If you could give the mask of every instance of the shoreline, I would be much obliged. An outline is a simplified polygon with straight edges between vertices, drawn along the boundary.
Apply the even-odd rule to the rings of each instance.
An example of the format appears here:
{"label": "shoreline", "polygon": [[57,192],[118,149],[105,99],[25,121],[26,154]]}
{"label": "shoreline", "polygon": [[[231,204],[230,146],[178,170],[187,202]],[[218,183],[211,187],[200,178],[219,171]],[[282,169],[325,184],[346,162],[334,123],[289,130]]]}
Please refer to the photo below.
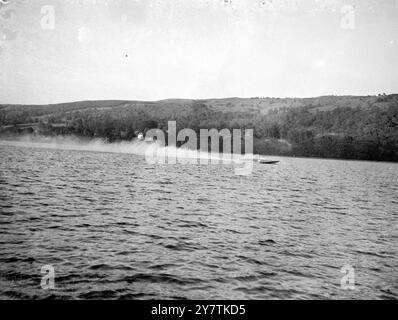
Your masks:
{"label": "shoreline", "polygon": [[[99,145],[107,147],[116,147],[121,148],[129,146],[134,147],[133,143],[137,143],[137,141],[131,140],[123,140],[115,142],[107,142],[103,139],[99,138],[94,138],[82,137],[70,135],[58,135],[54,136],[38,136],[47,139],[55,139],[59,138],[66,139],[72,139],[69,143],[42,141],[36,141],[16,139],[6,139],[0,136],[0,146],[19,147],[44,149],[59,150],[84,151],[90,152],[111,153],[129,154],[141,156],[145,156],[145,154],[141,154],[129,151],[117,150],[104,150],[106,149],[96,150],[92,148],[86,148],[91,145],[95,147]],[[332,161],[341,161],[358,162],[375,163],[398,164],[396,161],[381,161],[377,160],[355,159],[333,158],[328,158],[308,156],[280,155],[268,154],[253,154],[253,161],[256,162],[261,158],[265,157],[271,160],[276,160],[289,159],[295,159],[304,160],[308,159]],[[194,152],[202,152],[199,150],[188,150]],[[189,149],[181,149],[183,152]],[[216,156],[223,155],[223,153],[221,153]],[[242,159],[246,156],[242,154]],[[177,157],[178,158],[182,159],[185,157]],[[74,140],[76,144],[72,144]],[[218,159],[222,162],[222,158]],[[208,153],[209,157],[212,154]]]}

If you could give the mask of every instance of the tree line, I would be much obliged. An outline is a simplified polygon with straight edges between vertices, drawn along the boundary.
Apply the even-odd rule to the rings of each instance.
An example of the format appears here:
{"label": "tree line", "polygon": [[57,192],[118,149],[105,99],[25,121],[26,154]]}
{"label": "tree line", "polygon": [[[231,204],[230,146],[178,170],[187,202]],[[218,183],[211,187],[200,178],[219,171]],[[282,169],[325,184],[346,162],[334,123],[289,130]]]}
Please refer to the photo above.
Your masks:
{"label": "tree line", "polygon": [[46,135],[69,134],[94,138],[102,138],[110,142],[134,139],[138,132],[144,132],[149,129],[158,128],[167,131],[167,121],[176,120],[178,130],[191,127],[199,135],[199,129],[254,129],[254,152],[260,154],[330,158],[374,160],[381,161],[398,161],[398,99],[389,100],[388,96],[379,98],[388,101],[382,107],[373,105],[362,107],[340,107],[325,109],[312,105],[298,107],[270,109],[267,113],[252,112],[220,111],[203,102],[194,102],[186,108],[169,116],[153,107],[149,108],[144,107],[136,108],[121,105],[113,108],[96,108],[94,103],[88,108],[81,109],[77,108],[65,110],[65,108],[28,108],[14,109],[9,107],[0,109],[0,121],[3,131],[25,132],[30,128],[18,129],[19,124],[30,124],[39,128],[39,132]]}

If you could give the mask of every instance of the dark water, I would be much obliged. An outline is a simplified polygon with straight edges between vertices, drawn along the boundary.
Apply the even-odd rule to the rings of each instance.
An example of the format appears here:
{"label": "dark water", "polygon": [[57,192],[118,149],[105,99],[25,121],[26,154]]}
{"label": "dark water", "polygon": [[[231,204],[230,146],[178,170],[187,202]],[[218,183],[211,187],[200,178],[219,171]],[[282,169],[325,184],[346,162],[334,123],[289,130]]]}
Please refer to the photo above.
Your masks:
{"label": "dark water", "polygon": [[[0,298],[222,298],[265,299],[269,298],[304,299],[312,298],[389,299],[398,297],[397,221],[398,205],[398,164],[386,163],[282,158],[280,164],[272,166],[256,164],[252,176],[236,176],[229,165],[150,165],[137,155],[0,146]],[[55,269],[55,290],[43,290],[40,285],[41,277],[40,270],[43,265],[52,265]],[[340,285],[342,267],[348,263],[355,269],[355,290],[343,290]]]}

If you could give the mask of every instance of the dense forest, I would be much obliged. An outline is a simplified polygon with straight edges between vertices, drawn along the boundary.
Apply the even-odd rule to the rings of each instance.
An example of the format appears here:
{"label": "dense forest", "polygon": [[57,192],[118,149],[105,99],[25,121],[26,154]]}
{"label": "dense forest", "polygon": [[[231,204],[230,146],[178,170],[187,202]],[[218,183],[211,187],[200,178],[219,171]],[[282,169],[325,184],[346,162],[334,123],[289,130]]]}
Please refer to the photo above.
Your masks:
{"label": "dense forest", "polygon": [[110,142],[121,140],[130,140],[136,137],[137,132],[144,132],[152,127],[167,131],[167,122],[173,120],[177,121],[177,129],[190,128],[196,131],[198,135],[201,128],[254,129],[254,152],[260,154],[386,161],[398,161],[398,95],[383,95],[376,96],[332,96],[298,99],[259,98],[243,99],[239,98],[196,100],[165,100],[154,102],[132,101],[90,101],[51,105],[0,105],[0,136],[31,133],[50,135],[75,135],[87,137],[103,138]]}

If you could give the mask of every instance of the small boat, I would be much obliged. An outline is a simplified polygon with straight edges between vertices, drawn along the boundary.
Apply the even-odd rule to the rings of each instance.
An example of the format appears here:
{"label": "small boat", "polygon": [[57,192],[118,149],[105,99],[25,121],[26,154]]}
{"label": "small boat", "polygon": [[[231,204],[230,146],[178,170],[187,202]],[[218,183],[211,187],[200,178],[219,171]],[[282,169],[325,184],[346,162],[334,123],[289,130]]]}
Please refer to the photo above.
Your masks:
{"label": "small boat", "polygon": [[279,163],[279,161],[273,160],[260,159],[257,161],[261,164],[275,164]]}

